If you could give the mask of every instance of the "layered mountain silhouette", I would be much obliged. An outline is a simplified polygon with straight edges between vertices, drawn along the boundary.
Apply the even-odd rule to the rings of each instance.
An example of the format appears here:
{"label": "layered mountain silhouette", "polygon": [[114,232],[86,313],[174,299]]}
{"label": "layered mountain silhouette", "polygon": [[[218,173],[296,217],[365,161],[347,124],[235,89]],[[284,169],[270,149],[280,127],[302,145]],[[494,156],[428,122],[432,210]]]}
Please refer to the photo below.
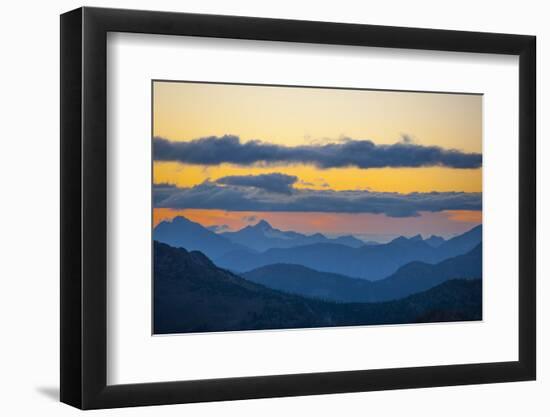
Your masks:
{"label": "layered mountain silhouette", "polygon": [[281,291],[313,298],[343,302],[372,302],[396,299],[426,290],[451,279],[482,279],[482,246],[480,244],[466,254],[451,258],[434,265],[416,261],[410,263],[403,266],[390,276],[384,279],[374,282],[331,273],[317,271],[301,265],[289,264],[277,264],[269,265],[241,274],[247,280]]}
{"label": "layered mountain silhouette", "polygon": [[271,226],[267,221],[263,220],[252,226],[248,226],[236,232],[224,232],[221,235],[236,243],[261,252],[273,248],[288,248],[318,243],[334,243],[356,248],[365,245],[365,242],[350,235],[333,238],[328,238],[322,234],[318,233],[311,235],[306,235],[292,231],[282,231]]}
{"label": "layered mountain silhouette", "polygon": [[259,221],[256,225],[246,227],[236,232],[215,233],[220,227],[213,227],[207,228],[182,216],[177,216],[171,221],[163,221],[154,228],[153,239],[177,247],[183,247],[192,250],[199,250],[215,260],[224,254],[240,250],[251,253],[261,252],[271,248],[288,248],[317,243],[328,242],[355,248],[366,245],[377,245],[377,242],[365,242],[350,235],[329,238],[320,233],[306,235],[292,231],[282,231],[274,228],[264,220]]}
{"label": "layered mountain silhouette", "polygon": [[352,236],[347,236],[331,239],[321,234],[305,235],[291,231],[281,231],[272,227],[264,220],[253,226],[248,226],[236,232],[218,234],[180,215],[171,221],[165,221],[156,226],[153,233],[154,239],[172,246],[201,251],[215,261],[217,265],[239,273],[273,264],[299,264],[318,271],[333,273],[370,280],[378,280],[389,276],[402,266],[413,261],[436,263],[468,252],[481,242],[482,234],[481,225],[463,234],[446,241],[440,237],[433,236],[425,240],[419,235],[408,238],[402,236],[384,244],[367,244]]}
{"label": "layered mountain silhouette", "polygon": [[271,249],[259,254],[253,254],[240,250],[229,252],[215,260],[219,266],[238,272],[244,272],[264,266],[277,263],[302,265],[315,270],[371,280],[377,280],[387,277],[395,272],[402,266],[413,261],[419,261],[427,263],[434,263],[463,254],[473,249],[482,241],[482,229],[480,225],[463,234],[448,240],[436,247],[431,246],[419,236],[411,238],[401,237],[395,239],[388,243],[374,246],[365,246],[354,248],[332,243],[321,243],[289,248],[281,248]]}
{"label": "layered mountain silhouette", "polygon": [[439,236],[433,235],[428,238],[424,240],[427,244],[433,247],[438,247],[442,245],[445,241],[445,239]]}
{"label": "layered mountain silhouette", "polygon": [[168,244],[174,247],[182,247],[191,250],[197,250],[202,252],[213,258],[221,256],[229,252],[236,251],[248,252],[246,247],[233,242],[209,230],[197,223],[193,222],[182,216],[178,216],[171,221],[164,221],[160,223],[154,228],[153,235],[154,240]]}
{"label": "layered mountain silhouette", "polygon": [[154,330],[156,334],[171,333],[243,330],[321,327],[382,324],[394,324],[435,321],[481,320],[481,280],[449,280],[426,291],[398,300],[380,303],[336,303],[307,298],[274,290],[247,280],[217,266],[201,252],[194,251],[190,252],[182,248],[176,248],[154,241]]}

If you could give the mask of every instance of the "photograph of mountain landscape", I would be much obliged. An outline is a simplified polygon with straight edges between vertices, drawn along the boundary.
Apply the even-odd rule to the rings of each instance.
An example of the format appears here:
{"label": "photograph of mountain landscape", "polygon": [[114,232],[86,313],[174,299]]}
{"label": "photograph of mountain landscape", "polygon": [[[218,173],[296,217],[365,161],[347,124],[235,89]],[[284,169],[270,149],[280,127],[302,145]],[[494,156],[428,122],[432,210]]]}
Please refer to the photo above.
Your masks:
{"label": "photograph of mountain landscape", "polygon": [[153,334],[164,334],[471,321],[482,320],[482,95],[473,94],[236,84],[154,80],[153,85],[153,165],[152,213],[153,289]]}

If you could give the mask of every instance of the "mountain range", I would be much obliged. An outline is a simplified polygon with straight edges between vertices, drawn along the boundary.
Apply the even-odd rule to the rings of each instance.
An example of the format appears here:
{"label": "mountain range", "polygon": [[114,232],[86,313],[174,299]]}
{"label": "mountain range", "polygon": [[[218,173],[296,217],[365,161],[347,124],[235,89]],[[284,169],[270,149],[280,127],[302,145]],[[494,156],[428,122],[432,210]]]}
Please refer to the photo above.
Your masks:
{"label": "mountain range", "polygon": [[436,263],[468,252],[482,241],[482,229],[480,225],[463,234],[447,240],[437,236],[432,236],[425,240],[419,235],[408,238],[402,236],[384,244],[367,244],[350,235],[331,239],[321,234],[305,235],[291,231],[282,231],[274,228],[263,220],[252,226],[248,226],[236,232],[229,232],[218,234],[182,216],[178,216],[171,221],[164,221],[155,227],[153,234],[154,239],[172,246],[201,251],[221,267],[240,273],[274,264],[297,264],[322,272],[328,272],[375,281],[385,278],[397,271],[402,266],[413,261]]}
{"label": "mountain range", "polygon": [[318,233],[311,235],[306,235],[292,231],[282,231],[272,227],[266,220],[261,220],[257,224],[248,226],[236,232],[225,232],[220,234],[233,242],[261,252],[273,248],[288,248],[318,243],[329,243],[340,244],[355,248],[363,246],[367,243],[350,235],[333,238],[328,238],[322,234]]}
{"label": "mountain range", "polygon": [[481,280],[449,280],[428,290],[394,301],[375,303],[338,303],[319,300],[281,292],[247,280],[217,266],[201,252],[176,248],[154,241],[154,334],[217,331],[319,327],[383,324],[394,324],[435,321],[481,320]]}
{"label": "mountain range", "polygon": [[264,220],[235,232],[216,233],[182,216],[177,216],[171,221],[163,221],[155,227],[153,234],[155,240],[174,246],[203,252],[221,266],[238,272],[242,272],[275,263],[290,263],[301,264],[314,269],[374,280],[383,278],[394,272],[405,263],[416,260],[432,263],[467,252],[481,241],[481,226],[447,241],[437,235],[424,239],[419,235],[408,238],[402,236],[388,243],[364,242],[351,235],[329,238],[321,234],[306,235],[292,231],[282,231],[274,228]]}
{"label": "mountain range", "polygon": [[482,247],[480,243],[471,251],[463,255],[447,259],[437,264],[432,264],[416,261],[407,264],[399,268],[395,273],[384,279],[374,282],[362,279],[352,278],[338,274],[317,271],[301,265],[291,264],[272,264],[241,274],[247,280],[278,290],[307,297],[340,302],[375,302],[396,299],[426,290],[451,279],[477,279],[482,277]]}
{"label": "mountain range", "polygon": [[318,271],[334,273],[373,281],[382,279],[394,273],[402,266],[413,261],[419,261],[427,263],[437,263],[443,260],[463,254],[475,248],[482,241],[482,227],[480,225],[463,234],[448,240],[435,247],[420,238],[413,238],[399,237],[385,244],[355,248],[332,243],[320,243],[290,248],[273,248],[261,253],[250,253],[249,251],[237,250],[229,252],[215,259],[217,265],[241,273],[264,266],[274,264],[299,264]]}
{"label": "mountain range", "polygon": [[445,239],[439,236],[433,235],[428,238],[424,240],[427,244],[433,247],[438,247],[442,245],[445,241]]}
{"label": "mountain range", "polygon": [[177,216],[171,221],[164,221],[160,223],[154,228],[153,235],[153,239],[170,245],[174,247],[183,247],[190,251],[197,250],[202,252],[213,258],[217,258],[227,253],[235,251],[250,251],[249,249],[207,229],[198,223],[193,222],[182,216]]}

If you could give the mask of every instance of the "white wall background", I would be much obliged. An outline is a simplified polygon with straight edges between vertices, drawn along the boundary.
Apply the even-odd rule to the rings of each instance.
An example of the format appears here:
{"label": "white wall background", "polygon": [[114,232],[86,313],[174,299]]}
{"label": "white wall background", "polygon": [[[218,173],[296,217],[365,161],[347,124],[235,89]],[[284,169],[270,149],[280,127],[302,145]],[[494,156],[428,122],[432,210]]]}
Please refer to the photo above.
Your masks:
{"label": "white wall background", "polygon": [[[62,0],[55,2],[7,2],[3,7],[0,26],[2,51],[0,102],[3,126],[0,147],[1,206],[0,319],[2,335],[0,346],[0,409],[3,415],[77,415],[77,410],[57,402],[58,391],[59,229],[59,14],[82,5],[77,1]],[[550,178],[550,168],[540,166],[550,155],[549,147],[541,141],[549,132],[549,124],[543,117],[550,92],[550,84],[543,73],[548,71],[550,55],[550,34],[544,2],[528,0],[510,2],[501,0],[447,2],[423,0],[412,1],[346,1],[331,2],[288,0],[264,2],[249,0],[190,0],[186,2],[165,0],[89,1],[85,5],[303,19],[420,27],[533,34],[538,36],[539,238],[539,323],[539,380],[535,382],[291,398],[99,411],[93,415],[167,416],[185,414],[195,416],[258,416],[302,415],[331,416],[336,414],[357,415],[459,416],[508,415],[547,416],[550,410],[547,394],[550,390],[550,363],[548,359],[550,332],[546,319],[550,314],[550,304],[544,302],[550,293],[548,279],[550,264],[544,257],[550,248],[550,222],[539,213],[550,210],[550,192],[543,193],[543,187]]]}

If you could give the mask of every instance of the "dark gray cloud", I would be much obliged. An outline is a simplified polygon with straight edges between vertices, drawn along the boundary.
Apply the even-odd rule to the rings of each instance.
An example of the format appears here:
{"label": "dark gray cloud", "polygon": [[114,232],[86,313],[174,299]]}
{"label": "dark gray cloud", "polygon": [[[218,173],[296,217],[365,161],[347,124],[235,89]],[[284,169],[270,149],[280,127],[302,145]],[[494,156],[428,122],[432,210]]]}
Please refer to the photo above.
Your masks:
{"label": "dark gray cloud", "polygon": [[153,184],[153,205],[155,206],[164,200],[172,195],[179,190],[176,185],[164,183]]}
{"label": "dark gray cloud", "polygon": [[482,198],[481,193],[447,192],[412,193],[406,194],[360,190],[341,191],[327,190],[295,189],[289,194],[272,193],[260,188],[231,185],[223,185],[208,181],[191,188],[173,189],[169,196],[163,189],[163,198],[155,198],[155,207],[206,209],[220,209],[232,211],[275,211],[362,213],[382,213],[392,217],[405,217],[418,216],[420,211],[435,212],[445,210],[480,210],[482,206]]}
{"label": "dark gray cloud", "polygon": [[482,163],[482,155],[477,153],[467,153],[452,149],[446,149],[436,146],[425,146],[413,143],[409,139],[389,145],[378,145],[369,140],[346,139],[337,143],[304,145],[291,147],[263,142],[258,140],[242,142],[238,136],[226,135],[219,137],[213,136],[196,139],[188,142],[174,142],[158,137],[154,138],[154,159],[160,161],[176,161],[189,164],[212,165],[227,163],[242,165],[265,164],[269,165],[310,164],[322,169],[340,167],[378,168],[387,167],[416,167],[441,166],[460,169],[469,168],[479,168]]}
{"label": "dark gray cloud", "polygon": [[292,190],[292,185],[298,181],[298,177],[279,173],[271,173],[267,174],[238,176],[226,176],[215,180],[218,184],[253,187],[276,193],[287,194],[291,194]]}

